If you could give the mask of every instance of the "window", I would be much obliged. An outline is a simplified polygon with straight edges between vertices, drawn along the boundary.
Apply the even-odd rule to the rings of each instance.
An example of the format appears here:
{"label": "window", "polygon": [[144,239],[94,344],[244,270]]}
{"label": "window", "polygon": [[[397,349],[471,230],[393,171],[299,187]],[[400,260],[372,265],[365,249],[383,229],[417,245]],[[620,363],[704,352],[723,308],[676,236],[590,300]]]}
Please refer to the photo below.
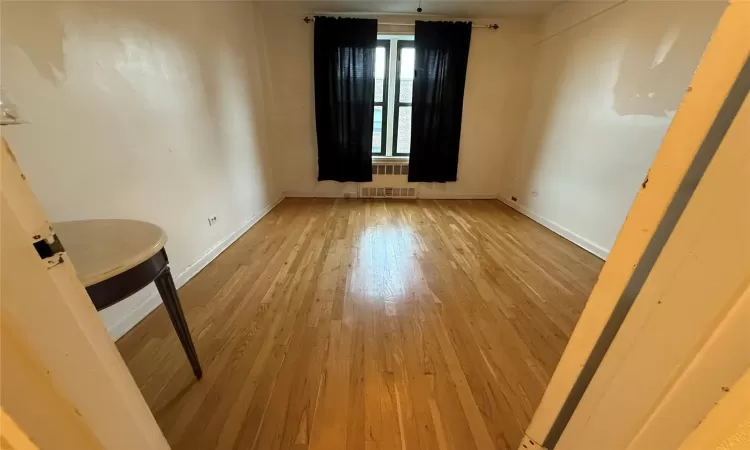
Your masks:
{"label": "window", "polygon": [[415,53],[413,41],[407,41],[403,40],[398,42],[397,46],[398,52],[398,61],[397,98],[395,109],[396,118],[395,122],[397,125],[393,135],[393,155],[398,156],[404,156],[410,153],[412,93],[414,74],[414,63]]}
{"label": "window", "polygon": [[376,49],[375,62],[375,104],[373,132],[373,143],[372,154],[376,156],[408,156],[410,152],[412,94],[414,72],[414,47],[413,36],[381,36]]}
{"label": "window", "polygon": [[373,155],[378,155],[382,156],[386,155],[386,147],[385,143],[386,135],[386,122],[384,119],[384,113],[387,108],[388,73],[390,46],[390,42],[387,40],[379,40],[376,48],[375,61],[375,97],[373,133],[372,151]]}

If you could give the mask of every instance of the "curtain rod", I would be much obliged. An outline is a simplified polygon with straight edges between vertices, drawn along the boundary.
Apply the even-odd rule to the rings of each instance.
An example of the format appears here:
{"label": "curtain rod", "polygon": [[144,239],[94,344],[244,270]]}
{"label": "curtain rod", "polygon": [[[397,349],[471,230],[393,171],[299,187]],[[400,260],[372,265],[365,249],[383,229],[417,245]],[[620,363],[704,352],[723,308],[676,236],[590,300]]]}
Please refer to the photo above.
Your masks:
{"label": "curtain rod", "polygon": [[[414,27],[415,24],[402,23],[382,22],[378,21],[378,25],[397,26]],[[499,28],[499,24],[494,24],[482,25],[472,24],[472,28],[487,28],[495,30]],[[306,16],[303,20],[306,23],[311,23],[315,21],[315,19]]]}

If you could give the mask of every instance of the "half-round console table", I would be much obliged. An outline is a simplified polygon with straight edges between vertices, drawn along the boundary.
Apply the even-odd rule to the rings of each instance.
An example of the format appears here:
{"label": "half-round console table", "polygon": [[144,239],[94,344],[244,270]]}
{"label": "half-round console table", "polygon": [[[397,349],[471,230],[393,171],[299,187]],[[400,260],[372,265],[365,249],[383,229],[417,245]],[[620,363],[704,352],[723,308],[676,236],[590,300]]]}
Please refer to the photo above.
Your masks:
{"label": "half-round console table", "polygon": [[54,223],[53,227],[75,268],[79,279],[85,287],[97,310],[101,310],[121,301],[154,282],[197,379],[202,379],[202,371],[171,274],[165,249],[166,235],[160,227],[147,222],[119,219],[96,219]]}

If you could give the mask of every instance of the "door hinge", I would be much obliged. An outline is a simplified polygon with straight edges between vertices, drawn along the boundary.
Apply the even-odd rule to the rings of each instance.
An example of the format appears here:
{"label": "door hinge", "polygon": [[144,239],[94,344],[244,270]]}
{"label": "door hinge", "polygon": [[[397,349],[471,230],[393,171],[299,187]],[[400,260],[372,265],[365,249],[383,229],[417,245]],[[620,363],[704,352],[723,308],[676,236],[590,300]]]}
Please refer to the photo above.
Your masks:
{"label": "door hinge", "polygon": [[47,240],[51,238],[37,240],[33,245],[39,256],[45,263],[48,269],[62,263],[64,260],[62,255],[65,250],[62,244],[55,233],[51,235],[52,243]]}
{"label": "door hinge", "polygon": [[532,439],[528,435],[524,435],[521,443],[518,449],[521,450],[546,450],[546,448]]}

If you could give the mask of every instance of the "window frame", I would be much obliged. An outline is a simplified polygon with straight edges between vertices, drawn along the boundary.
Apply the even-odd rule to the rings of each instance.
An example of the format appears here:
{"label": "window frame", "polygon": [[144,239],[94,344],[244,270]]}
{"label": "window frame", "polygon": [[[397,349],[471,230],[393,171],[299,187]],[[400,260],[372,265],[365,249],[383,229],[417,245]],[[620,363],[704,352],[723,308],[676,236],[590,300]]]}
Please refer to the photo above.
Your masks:
{"label": "window frame", "polygon": [[[392,132],[391,154],[395,157],[407,157],[410,155],[410,151],[407,153],[400,153],[397,151],[399,115],[400,107],[405,106],[412,107],[413,103],[413,87],[412,90],[412,101],[408,102],[400,102],[401,84],[401,52],[403,48],[415,48],[414,44],[414,40],[398,40],[396,47],[397,56],[396,57],[396,69],[395,73],[396,81],[394,108],[393,133]],[[416,63],[415,65],[415,72],[416,70]]]}
{"label": "window frame", "polygon": [[379,47],[385,47],[385,73],[383,89],[383,99],[379,102],[375,101],[373,109],[373,134],[374,132],[374,111],[375,107],[380,106],[382,111],[381,116],[381,120],[382,124],[381,129],[381,141],[380,145],[381,151],[376,153],[371,150],[373,156],[385,157],[387,148],[388,115],[389,87],[390,52],[390,46],[391,44],[389,39],[377,39],[376,49]]}

